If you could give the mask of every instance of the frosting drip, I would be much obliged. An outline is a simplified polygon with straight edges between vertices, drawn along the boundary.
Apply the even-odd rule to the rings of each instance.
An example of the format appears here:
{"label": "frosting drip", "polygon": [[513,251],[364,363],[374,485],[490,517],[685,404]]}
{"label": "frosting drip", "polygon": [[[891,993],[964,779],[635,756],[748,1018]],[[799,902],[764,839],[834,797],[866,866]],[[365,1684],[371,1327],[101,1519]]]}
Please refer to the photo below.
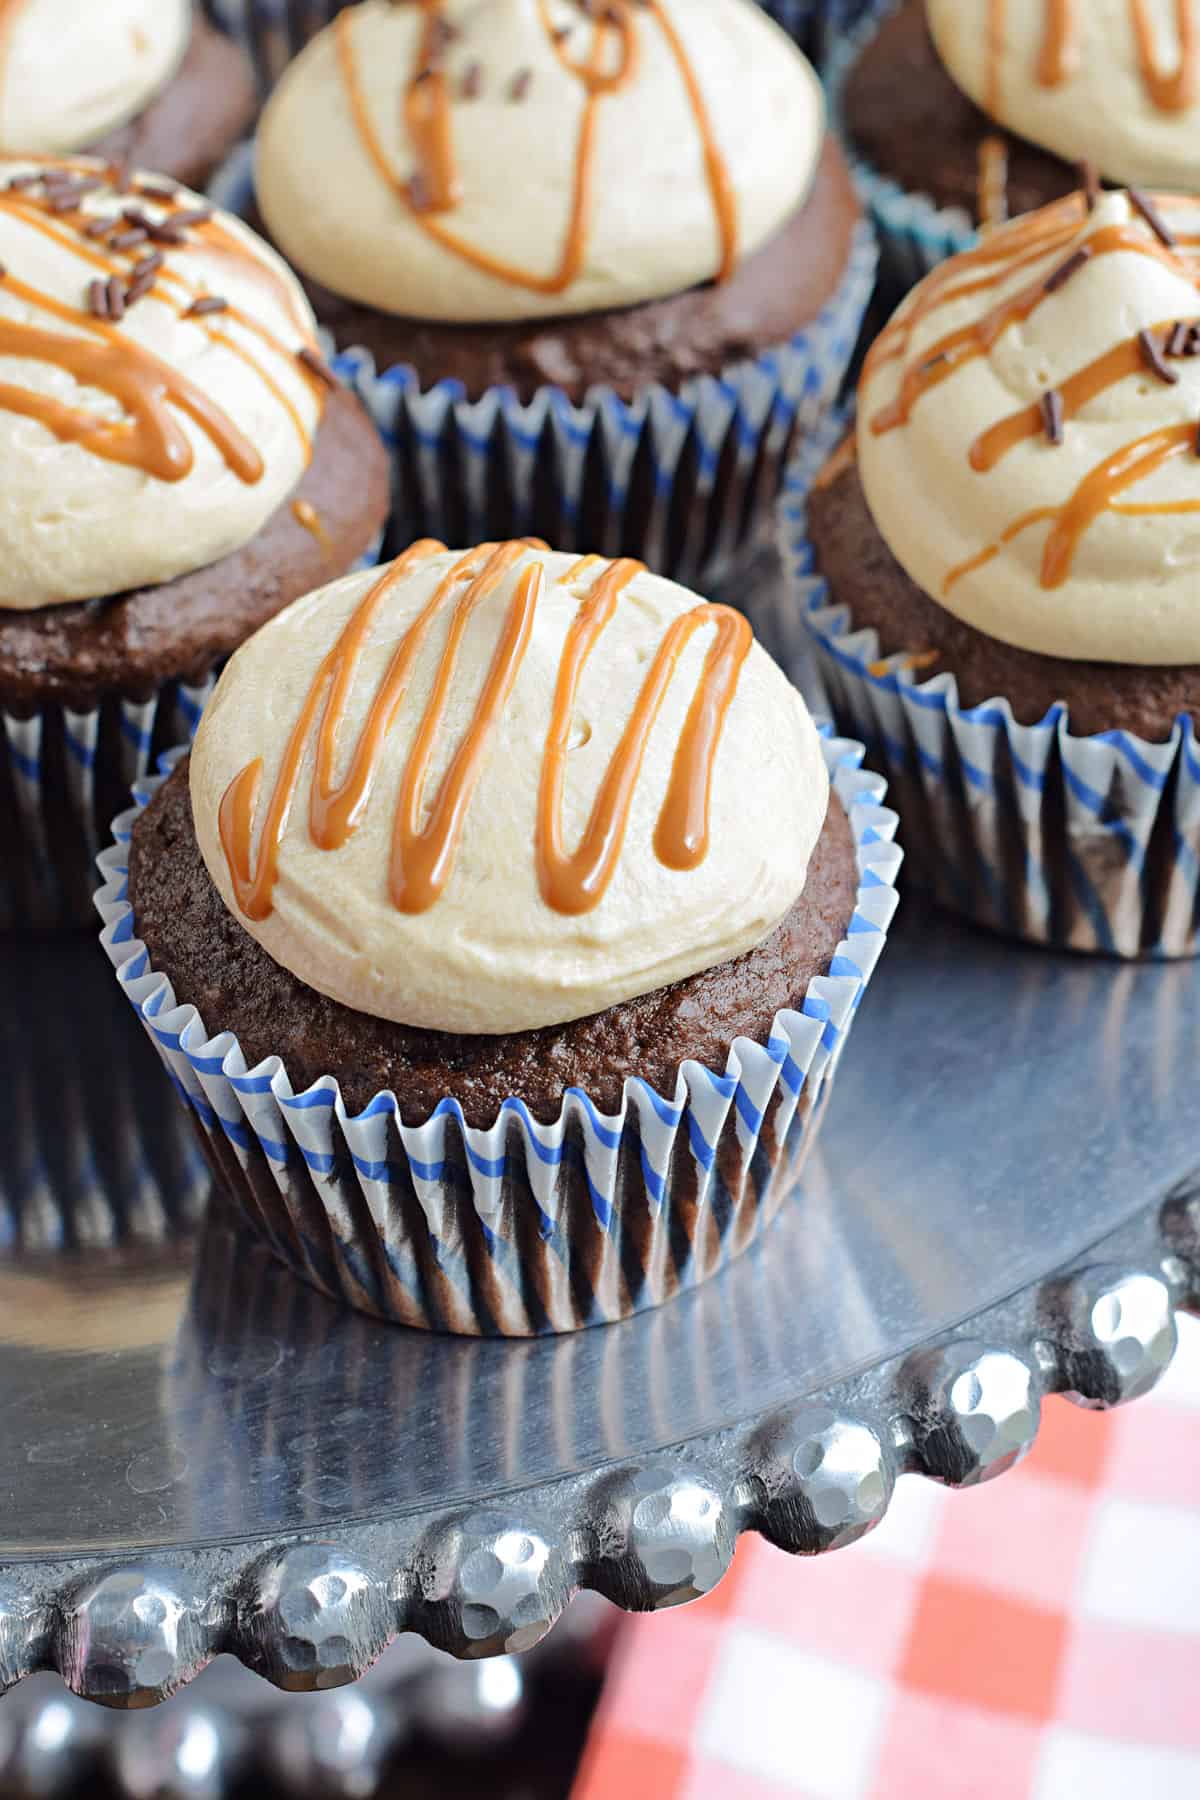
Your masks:
{"label": "frosting drip", "polygon": [[[757,647],[743,615],[699,600],[629,560],[571,559],[524,540],[456,554],[422,541],[381,574],[340,583],[290,610],[237,654],[206,715],[192,760],[193,803],[203,855],[226,901],[277,960],[343,1003],[406,1023],[473,1032],[521,1029],[580,1016],[724,960],[765,937],[797,897],[828,800],[812,725],[799,698]],[[249,705],[269,659],[281,704]],[[781,807],[762,845],[751,840],[771,805]]]}
{"label": "frosting drip", "polygon": [[[245,543],[286,496],[308,461],[325,387],[300,355],[313,353],[314,323],[295,282],[254,236],[181,189],[115,176],[91,162],[0,165],[0,440],[7,475],[0,501],[0,606],[24,608],[98,596],[185,573]],[[159,485],[177,496],[164,517],[144,504]]]}
{"label": "frosting drip", "polygon": [[930,26],[942,58],[957,83],[992,117],[1023,137],[1069,160],[1089,159],[1110,180],[1189,188],[1195,185],[1200,164],[1196,149],[1196,110],[1200,102],[1200,23],[1195,0],[926,0]]}
{"label": "frosting drip", "polygon": [[[484,11],[465,0],[418,0],[402,8],[373,2],[345,9],[288,70],[263,116],[258,167],[259,201],[273,234],[297,264],[335,290],[390,311],[449,318],[513,318],[633,303],[731,274],[740,256],[758,247],[804,199],[815,168],[823,119],[812,72],[773,26],[737,0],[632,0],[581,8],[575,0],[505,0]],[[315,181],[317,145],[342,181]],[[338,207],[318,222],[324,189],[335,195]]]}
{"label": "frosting drip", "polygon": [[1200,511],[1200,202],[1106,194],[1089,214],[1080,195],[999,229],[976,249],[945,263],[917,288],[873,346],[862,377],[858,442],[864,486],[879,528],[908,573],[947,609],[994,637],[1041,654],[1149,665],[1200,662],[1200,606],[1196,601],[1194,515]]}

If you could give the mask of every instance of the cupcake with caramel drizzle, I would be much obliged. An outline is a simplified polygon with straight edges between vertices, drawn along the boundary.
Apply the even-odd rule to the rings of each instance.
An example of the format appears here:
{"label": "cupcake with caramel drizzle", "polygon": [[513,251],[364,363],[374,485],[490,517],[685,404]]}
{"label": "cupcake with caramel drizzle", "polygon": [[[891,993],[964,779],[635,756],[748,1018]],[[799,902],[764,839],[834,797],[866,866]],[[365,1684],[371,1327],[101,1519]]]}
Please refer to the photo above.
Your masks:
{"label": "cupcake with caramel drizzle", "polygon": [[[275,1241],[335,1233],[346,1279],[293,1258],[354,1302],[415,1323],[439,1323],[435,1300],[464,1244],[482,1251],[478,1195],[415,1146],[431,1130],[451,1158],[450,1129],[469,1133],[469,1164],[497,1179],[483,1225],[526,1272],[497,1270],[453,1317],[459,1329],[539,1329],[612,1316],[665,1294],[729,1252],[727,1212],[693,1265],[686,1247],[707,1214],[695,1191],[718,1168],[743,1243],[787,1190],[784,1123],[767,1130],[765,1114],[800,1092],[807,1049],[774,1099],[744,1113],[719,1072],[772,1046],[769,1088],[807,1025],[783,1023],[844,950],[859,887],[854,834],[803,700],[755,641],[745,617],[651,574],[637,561],[557,553],[526,539],[455,551],[421,540],[385,569],[346,579],[292,607],[238,651],[218,685],[190,756],[133,824],[127,912],[142,962],[203,1018],[242,1066],[284,1069],[293,1088],[338,1089],[346,1115],[390,1116],[412,1134],[376,1172],[373,1211],[354,1219],[321,1183],[292,1182]],[[630,1164],[610,1158],[636,1116],[635,1092],[671,1131],[687,1116],[689,1084],[724,1116],[698,1111],[663,1180],[652,1134]],[[430,1253],[430,1230],[450,1259],[425,1293],[406,1288],[403,1265]],[[542,1197],[534,1201],[517,1138],[505,1125],[537,1120]],[[352,1271],[380,1261],[379,1234],[394,1274],[362,1287]],[[254,1171],[234,1172],[216,1155],[252,1216]],[[498,1297],[512,1279],[524,1290],[510,1317],[499,1317]],[[545,1292],[546,1258],[577,1276]],[[669,1225],[679,1258],[673,1274],[658,1265]],[[609,1154],[602,1169],[589,1144],[600,1119]],[[794,1123],[816,1105],[818,1078]]]}
{"label": "cupcake with caramel drizzle", "polygon": [[[1096,882],[1093,925],[1119,868],[1142,896],[1142,877],[1197,865],[1196,806],[1185,799],[1191,743],[1200,713],[1200,199],[1137,190],[1076,194],[992,232],[975,248],[946,261],[915,288],[870,349],[859,388],[856,433],[821,474],[808,500],[808,530],[829,603],[848,609],[844,631],[875,634],[875,658],[844,688],[853,710],[870,685],[980,734],[970,756],[981,794],[1000,797],[981,745],[995,735],[1009,744],[1004,765],[1044,801],[1065,780],[1064,811],[1080,808],[1077,830],[1109,868]],[[1167,941],[1161,940],[1163,893],[1130,914],[1107,948],[1194,948],[1195,875]],[[942,794],[945,828],[958,751],[925,746],[932,787],[921,805]],[[1039,821],[1030,859],[1040,863],[1048,846],[1062,871],[1062,816]],[[1116,744],[1129,751],[1126,772],[1101,773]],[[1036,773],[1050,745],[1067,770]]]}
{"label": "cupcake with caramel drizzle", "polygon": [[0,0],[0,152],[48,154],[89,153],[158,171],[193,186],[202,186],[252,123],[257,101],[249,60],[229,39],[211,27],[189,0]]}
{"label": "cupcake with caramel drizzle", "polygon": [[959,209],[984,228],[1064,196],[1077,184],[1076,165],[1088,162],[1104,182],[1188,191],[1200,188],[1200,9],[1194,0],[905,0],[868,45],[846,78],[842,105],[849,138],[873,171],[942,208]]}
{"label": "cupcake with caramel drizzle", "polygon": [[[180,681],[195,686],[270,614],[323,579],[353,566],[377,533],[387,505],[383,450],[357,401],[331,383],[304,295],[279,259],[239,222],[171,183],[85,160],[23,161],[0,163],[0,703],[12,754],[0,767],[0,817],[12,818],[0,887],[0,915],[72,913],[87,898],[87,861],[105,812],[127,790],[130,705],[138,707],[137,757],[151,752],[157,702]],[[88,776],[64,803],[62,754],[82,760]]]}
{"label": "cupcake with caramel drizzle", "polygon": [[[862,311],[860,212],[840,149],[827,132],[820,83],[803,57],[751,0],[491,0],[484,7],[467,0],[368,1],[342,10],[290,65],[264,110],[255,150],[255,200],[265,231],[294,266],[340,347],[369,353],[379,374],[379,416],[402,395],[455,392],[467,401],[579,408],[572,432],[582,442],[599,414],[588,396],[603,386],[642,413],[628,422],[635,435],[652,399],[686,427],[696,400],[683,392],[696,377],[729,375],[728,397],[748,382],[758,406],[745,405],[739,455],[754,466],[760,418],[776,420],[785,435],[798,392],[818,384],[790,371],[793,342],[837,312],[822,380],[836,384]],[[498,497],[513,486],[512,455],[501,443],[478,483]],[[580,528],[580,540],[633,546],[639,534],[599,517]],[[711,496],[713,520],[695,519],[698,537],[717,536],[723,504],[739,509],[745,488]],[[423,443],[439,428],[414,407],[409,435]],[[555,464],[535,488],[579,479]],[[759,484],[769,491],[779,463],[773,447]],[[563,512],[575,525],[585,499],[569,495]],[[397,481],[413,485],[408,452],[398,458]],[[523,423],[524,461],[542,428]],[[520,494],[511,508],[526,524],[535,514]],[[558,514],[543,520],[546,536],[557,531]],[[651,495],[630,502],[643,515]]]}

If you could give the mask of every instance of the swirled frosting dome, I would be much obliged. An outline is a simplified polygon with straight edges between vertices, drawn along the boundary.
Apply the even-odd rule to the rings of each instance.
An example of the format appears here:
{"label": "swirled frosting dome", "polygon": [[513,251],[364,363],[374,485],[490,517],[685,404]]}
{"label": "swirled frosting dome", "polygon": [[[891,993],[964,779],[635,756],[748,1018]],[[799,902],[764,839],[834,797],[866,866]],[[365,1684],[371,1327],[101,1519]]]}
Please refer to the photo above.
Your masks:
{"label": "swirled frosting dome", "polygon": [[[199,848],[225,903],[273,958],[307,984],[360,1011],[420,1027],[481,1035],[534,1028],[587,1015],[740,955],[765,938],[801,894],[830,793],[817,735],[803,701],[735,613],[703,608],[689,633],[680,622],[701,604],[692,593],[633,564],[614,565],[516,545],[453,554],[436,546],[407,566],[351,575],[291,606],[237,651],[208,706],[191,757],[190,785]],[[709,769],[707,841],[691,867],[668,866],[663,824],[698,692],[726,710]],[[586,828],[614,773],[632,780],[628,818],[598,832],[618,852],[580,910],[576,877],[601,846]],[[583,665],[575,702],[558,713],[556,698],[573,631],[607,579],[614,605]],[[672,631],[678,654],[638,762],[621,743]],[[314,795],[349,782],[368,765],[373,779],[347,802],[334,848],[317,842]],[[539,825],[552,720],[562,722],[563,787]],[[350,670],[329,660],[358,611],[362,654]],[[380,699],[388,669],[407,655],[423,617],[428,630],[392,698]],[[409,896],[399,905],[390,863],[396,832],[407,835],[403,866]],[[488,684],[507,653],[517,664],[506,696]],[[273,887],[261,887],[265,845],[278,841]],[[259,877],[257,897],[238,891],[234,873]],[[335,730],[323,712],[329,694],[344,709]],[[527,604],[524,641],[509,634],[522,604]],[[448,798],[470,762],[466,800]],[[292,798],[281,832],[274,831],[283,795]],[[314,790],[322,744],[332,758]],[[251,857],[239,865],[238,819]],[[420,758],[427,757],[425,780],[412,781]],[[492,723],[473,733],[480,706]]]}
{"label": "swirled frosting dome", "polygon": [[977,249],[946,262],[913,291],[871,351],[860,388],[857,443],[864,490],[878,528],[908,575],[947,610],[989,636],[1039,654],[1140,665],[1200,664],[1200,457],[1196,452],[1200,399],[1200,331],[1190,325],[1200,314],[1200,201],[1162,196],[1148,202],[1158,232],[1124,193],[1111,193],[1088,215],[1077,195],[992,233]]}
{"label": "swirled frosting dome", "polygon": [[808,63],[752,0],[623,0],[588,11],[573,0],[446,0],[438,7],[368,2],[345,10],[290,66],[264,111],[255,169],[259,203],[272,236],[295,266],[339,294],[387,312],[448,321],[527,319],[620,307],[676,293],[715,277],[729,253],[742,258],[763,244],[803,202],[813,178],[825,122],[819,85]]}
{"label": "swirled frosting dome", "polygon": [[191,29],[191,0],[8,0],[0,9],[0,148],[22,152],[55,153],[85,148],[144,109],[173,76],[186,51]]}
{"label": "swirled frosting dome", "polygon": [[1187,189],[1200,185],[1200,24],[1193,0],[999,0],[926,0],[929,24],[941,58],[959,87],[979,106],[1018,135],[1070,161],[1089,159],[1103,176],[1115,182]]}
{"label": "swirled frosting dome", "polygon": [[[0,161],[0,606],[22,610],[103,596],[175,578],[235,550],[253,537],[294,488],[306,466],[322,406],[322,387],[296,355],[315,343],[315,324],[305,296],[279,258],[239,222],[225,214],[198,220],[199,198],[179,188],[165,201],[150,177],[116,191],[101,165],[78,159],[65,168],[22,159]],[[111,281],[120,292],[119,316],[99,317],[92,290]],[[74,175],[78,200],[61,184]]]}

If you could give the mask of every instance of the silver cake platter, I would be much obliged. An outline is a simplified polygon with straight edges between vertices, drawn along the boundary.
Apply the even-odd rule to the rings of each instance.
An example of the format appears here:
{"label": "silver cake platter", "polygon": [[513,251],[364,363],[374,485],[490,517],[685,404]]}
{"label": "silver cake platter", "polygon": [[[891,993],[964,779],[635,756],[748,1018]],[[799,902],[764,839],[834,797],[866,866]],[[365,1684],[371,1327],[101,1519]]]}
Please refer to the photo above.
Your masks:
{"label": "silver cake platter", "polygon": [[[200,1177],[175,1100],[92,943],[0,945],[5,1109],[0,1185],[0,1689],[49,1668],[82,1697],[132,1709],[169,1697],[225,1651],[283,1689],[320,1690],[358,1679],[405,1630],[463,1659],[511,1655],[537,1645],[581,1588],[633,1609],[663,1608],[705,1593],[723,1577],[740,1531],[757,1530],[787,1551],[810,1554],[848,1544],[880,1520],[901,1475],[969,1486],[1008,1469],[1032,1443],[1048,1393],[1106,1406],[1146,1392],[1172,1357],[1176,1308],[1200,1301],[1200,970],[1194,965],[1115,966],[1026,950],[969,932],[910,897],[845,1056],[804,1191],[753,1251],[707,1287],[618,1326],[530,1342],[469,1341],[405,1332],[341,1311],[288,1276],[216,1205],[190,1236]],[[60,1014],[77,1040],[55,1041]]]}

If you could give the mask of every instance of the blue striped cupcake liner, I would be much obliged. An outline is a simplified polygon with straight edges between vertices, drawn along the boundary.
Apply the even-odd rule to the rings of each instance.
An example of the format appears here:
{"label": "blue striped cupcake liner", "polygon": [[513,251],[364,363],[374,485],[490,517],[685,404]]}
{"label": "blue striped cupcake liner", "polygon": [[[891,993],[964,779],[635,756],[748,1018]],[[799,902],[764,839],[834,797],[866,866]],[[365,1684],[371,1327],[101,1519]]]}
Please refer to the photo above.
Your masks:
{"label": "blue striped cupcake liner", "polygon": [[1192,956],[1200,949],[1200,749],[1193,720],[1181,715],[1167,741],[1154,744],[1119,729],[1081,737],[1071,734],[1067,709],[1058,703],[1035,725],[1019,724],[1002,695],[970,708],[960,707],[955,677],[947,672],[920,680],[900,653],[883,656],[876,631],[855,628],[852,612],[821,575],[807,526],[807,495],[848,424],[833,415],[790,466],[780,511],[780,543],[789,582],[773,600],[762,628],[793,653],[813,646],[838,725],[866,743],[869,759],[887,774],[890,795],[903,820],[910,876],[929,887],[941,902],[988,928],[1048,946],[1128,958]]}
{"label": "blue striped cupcake liner", "polygon": [[[627,402],[605,386],[591,389],[580,404],[556,386],[544,385],[525,403],[509,388],[495,387],[471,401],[458,381],[443,380],[423,389],[413,368],[399,364],[381,372],[361,347],[340,347],[333,367],[361,396],[392,453],[394,514],[389,548],[426,535],[454,543],[537,535],[557,547],[637,556],[654,570],[690,586],[712,586],[750,556],[768,530],[790,448],[814,428],[838,394],[851,362],[875,280],[877,255],[873,230],[864,218],[857,226],[841,283],[811,325],[777,348],[713,376],[690,379],[677,392],[652,384]],[[253,200],[253,150],[244,144],[208,189],[220,206],[245,216]]]}
{"label": "blue striped cupcake liner", "polygon": [[908,291],[948,257],[970,248],[979,240],[975,224],[963,208],[939,207],[929,195],[908,190],[870,165],[857,153],[845,126],[840,100],[850,71],[888,14],[895,9],[895,0],[889,0],[834,45],[823,70],[831,123],[846,149],[854,179],[879,239],[879,286],[889,308],[897,304]]}
{"label": "blue striped cupcake liner", "polygon": [[[136,1022],[111,992],[111,977],[88,938],[32,940],[25,935],[0,938],[0,1065],[5,1071],[4,1150],[0,1160],[0,1262],[8,1254],[47,1259],[64,1251],[123,1248],[185,1239],[198,1220],[212,1180],[187,1119],[161,1104],[161,1076]],[[81,1055],[81,1020],[86,1021],[86,1055]]]}
{"label": "blue striped cupcake liner", "polygon": [[[261,86],[267,90],[278,78],[289,61],[340,11],[347,0],[203,0],[204,11],[214,24],[244,45],[250,55]],[[793,38],[800,48],[817,64],[841,36],[881,10],[881,0],[757,0]]]}
{"label": "blue striped cupcake liner", "polygon": [[825,761],[854,830],[860,877],[853,917],[825,975],[811,980],[800,1008],[777,1014],[766,1043],[736,1038],[722,1072],[684,1061],[670,1098],[633,1073],[625,1080],[621,1112],[605,1116],[582,1089],[569,1089],[554,1123],[536,1121],[519,1095],[505,1101],[490,1129],[469,1127],[457,1102],[447,1097],[418,1127],[402,1124],[395,1095],[380,1092],[359,1115],[349,1115],[332,1075],[297,1093],[279,1056],[249,1067],[234,1033],[216,1032],[152,968],[127,897],[128,846],[135,821],[159,782],[140,783],[135,806],[114,824],[115,843],[100,857],[102,944],[180,1095],[193,1110],[219,1176],[276,1254],[304,1279],[351,1306],[403,1324],[470,1335],[522,1336],[571,1330],[650,1308],[707,1278],[756,1239],[794,1188],[855,1013],[883,947],[896,903],[896,815],[883,805],[886,783],[861,768],[863,746],[827,735]]}
{"label": "blue striped cupcake liner", "polygon": [[[95,859],[106,838],[114,811],[125,804],[135,783],[154,767],[155,759],[168,748],[191,739],[220,667],[195,683],[170,680],[144,699],[108,696],[95,708],[77,711],[50,701],[25,718],[0,709],[0,819],[5,829],[5,855],[0,860],[0,929],[51,929],[89,925],[94,917]],[[370,567],[378,560],[380,545],[376,542],[356,566]]]}

